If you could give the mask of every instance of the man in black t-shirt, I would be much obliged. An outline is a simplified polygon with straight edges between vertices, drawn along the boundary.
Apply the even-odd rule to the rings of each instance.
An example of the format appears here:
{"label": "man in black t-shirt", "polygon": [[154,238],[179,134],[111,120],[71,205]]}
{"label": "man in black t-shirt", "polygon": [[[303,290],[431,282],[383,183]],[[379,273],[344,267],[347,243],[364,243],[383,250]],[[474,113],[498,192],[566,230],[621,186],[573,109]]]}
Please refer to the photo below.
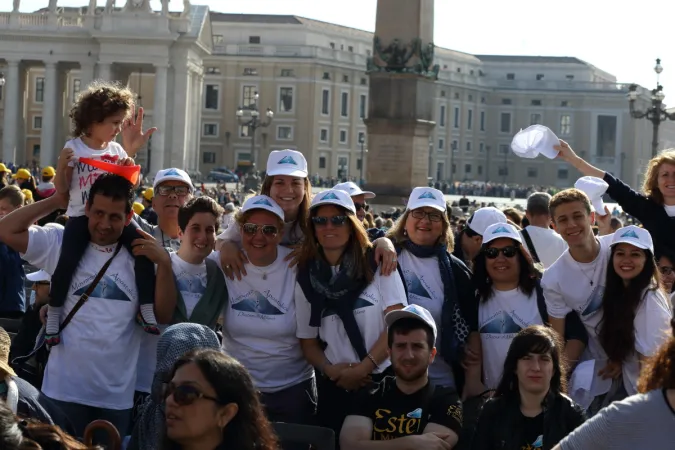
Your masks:
{"label": "man in black t-shirt", "polygon": [[391,362],[395,376],[385,378],[373,389],[365,392],[357,399],[350,413],[346,418],[340,434],[340,447],[355,450],[384,449],[393,450],[423,449],[432,450],[449,450],[456,445],[462,424],[462,409],[458,395],[454,390],[435,387],[428,379],[428,368],[436,355],[436,325],[429,311],[417,305],[410,305],[405,308],[388,313],[385,318],[388,327],[388,343]]}

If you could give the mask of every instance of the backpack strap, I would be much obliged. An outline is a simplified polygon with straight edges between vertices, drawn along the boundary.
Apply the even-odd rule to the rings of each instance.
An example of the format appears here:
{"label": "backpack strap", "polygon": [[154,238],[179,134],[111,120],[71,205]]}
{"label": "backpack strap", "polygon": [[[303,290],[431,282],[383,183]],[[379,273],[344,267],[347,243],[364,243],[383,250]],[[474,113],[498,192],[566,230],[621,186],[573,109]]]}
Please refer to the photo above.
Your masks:
{"label": "backpack strap", "polygon": [[542,321],[545,325],[548,324],[548,314],[544,296],[543,289],[539,280],[536,280],[535,288],[537,305]]}
{"label": "backpack strap", "polygon": [[521,232],[522,235],[530,252],[530,254],[532,258],[535,263],[540,263],[540,259],[538,256],[535,248],[533,242],[529,233],[526,229],[522,229]]}

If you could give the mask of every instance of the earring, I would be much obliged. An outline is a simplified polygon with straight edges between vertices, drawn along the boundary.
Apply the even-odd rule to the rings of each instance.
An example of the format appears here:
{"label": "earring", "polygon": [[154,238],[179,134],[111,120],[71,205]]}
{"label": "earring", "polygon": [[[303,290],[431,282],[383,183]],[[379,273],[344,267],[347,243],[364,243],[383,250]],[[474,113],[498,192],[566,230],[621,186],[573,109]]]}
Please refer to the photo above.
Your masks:
{"label": "earring", "polygon": [[404,229],[403,231],[403,235],[406,236],[408,235],[407,230]]}

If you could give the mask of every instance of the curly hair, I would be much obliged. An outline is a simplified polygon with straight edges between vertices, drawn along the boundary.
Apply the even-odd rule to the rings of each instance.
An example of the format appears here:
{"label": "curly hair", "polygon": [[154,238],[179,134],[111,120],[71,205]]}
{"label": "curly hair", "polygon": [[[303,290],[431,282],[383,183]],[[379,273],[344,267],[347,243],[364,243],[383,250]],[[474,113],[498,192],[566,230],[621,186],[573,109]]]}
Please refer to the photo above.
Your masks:
{"label": "curly hair", "polygon": [[75,102],[72,106],[69,115],[72,122],[71,135],[76,138],[88,134],[91,126],[96,123],[100,123],[109,117],[124,112],[126,118],[131,112],[135,105],[135,95],[129,88],[119,83],[97,80],[92,83],[84,90],[80,92]]}
{"label": "curly hair", "polygon": [[645,393],[657,389],[675,389],[675,317],[671,321],[672,335],[658,350],[651,358],[648,358],[642,369],[640,378],[638,382],[638,392]]}
{"label": "curly hair", "polygon": [[675,166],[675,149],[668,149],[650,160],[648,163],[642,188],[645,195],[660,205],[664,204],[664,198],[658,187],[658,176],[661,165],[668,164]]}

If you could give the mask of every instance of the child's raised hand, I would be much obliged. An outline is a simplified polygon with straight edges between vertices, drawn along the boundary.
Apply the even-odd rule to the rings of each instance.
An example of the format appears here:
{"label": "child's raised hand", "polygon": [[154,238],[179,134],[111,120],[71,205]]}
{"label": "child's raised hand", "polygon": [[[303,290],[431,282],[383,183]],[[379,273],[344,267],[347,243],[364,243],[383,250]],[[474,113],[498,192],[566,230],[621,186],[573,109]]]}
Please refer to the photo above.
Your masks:
{"label": "child's raised hand", "polygon": [[134,159],[129,157],[125,157],[127,158],[122,158],[117,161],[117,164],[123,166],[133,166],[135,163]]}

